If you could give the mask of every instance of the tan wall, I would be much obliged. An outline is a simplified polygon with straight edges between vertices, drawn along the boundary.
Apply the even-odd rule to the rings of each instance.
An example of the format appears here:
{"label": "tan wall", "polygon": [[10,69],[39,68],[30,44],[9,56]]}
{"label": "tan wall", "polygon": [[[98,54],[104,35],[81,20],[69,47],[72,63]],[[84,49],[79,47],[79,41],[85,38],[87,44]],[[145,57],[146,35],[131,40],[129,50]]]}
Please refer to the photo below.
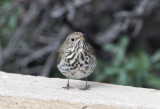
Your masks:
{"label": "tan wall", "polygon": [[66,79],[50,78],[21,75],[8,73],[0,72],[0,109],[136,109],[134,108],[143,109],[144,108],[149,109],[147,108],[154,109],[160,109],[160,92],[159,90],[140,88],[126,86],[107,84],[95,82],[88,82],[91,86],[90,90],[84,91],[78,89],[82,87],[85,85],[85,81],[74,80],[70,80],[70,84],[74,87],[74,89],[68,90],[63,89],[62,87],[66,85],[67,81]]}

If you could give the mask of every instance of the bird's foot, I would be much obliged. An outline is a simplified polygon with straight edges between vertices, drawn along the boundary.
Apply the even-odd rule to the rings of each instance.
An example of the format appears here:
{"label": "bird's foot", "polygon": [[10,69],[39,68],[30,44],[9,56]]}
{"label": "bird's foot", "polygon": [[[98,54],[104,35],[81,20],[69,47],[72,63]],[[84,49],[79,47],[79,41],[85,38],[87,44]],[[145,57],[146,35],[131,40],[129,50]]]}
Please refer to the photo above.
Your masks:
{"label": "bird's foot", "polygon": [[85,85],[85,87],[84,88],[80,88],[80,90],[89,90],[90,86],[91,85]]}
{"label": "bird's foot", "polygon": [[70,89],[73,89],[73,87],[71,87],[68,83],[66,87],[61,87],[68,90]]}

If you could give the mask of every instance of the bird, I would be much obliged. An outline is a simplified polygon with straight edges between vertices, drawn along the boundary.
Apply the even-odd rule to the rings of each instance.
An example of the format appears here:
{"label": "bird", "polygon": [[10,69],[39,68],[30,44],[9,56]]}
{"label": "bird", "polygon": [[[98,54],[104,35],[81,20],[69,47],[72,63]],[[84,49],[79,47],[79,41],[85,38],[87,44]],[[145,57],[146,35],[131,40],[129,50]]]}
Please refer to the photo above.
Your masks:
{"label": "bird", "polygon": [[91,86],[87,84],[87,77],[91,74],[92,74],[96,66],[96,56],[95,52],[93,48],[90,44],[86,42],[84,35],[82,32],[73,32],[67,36],[65,40],[60,47],[57,58],[57,66],[59,70],[64,76],[68,77],[68,82],[65,88],[64,86],[63,88],[70,90],[68,89],[74,88],[70,86],[69,80],[70,78],[75,79],[79,79],[86,78],[86,83],[84,88],[79,88],[82,90],[88,90],[90,87]]}

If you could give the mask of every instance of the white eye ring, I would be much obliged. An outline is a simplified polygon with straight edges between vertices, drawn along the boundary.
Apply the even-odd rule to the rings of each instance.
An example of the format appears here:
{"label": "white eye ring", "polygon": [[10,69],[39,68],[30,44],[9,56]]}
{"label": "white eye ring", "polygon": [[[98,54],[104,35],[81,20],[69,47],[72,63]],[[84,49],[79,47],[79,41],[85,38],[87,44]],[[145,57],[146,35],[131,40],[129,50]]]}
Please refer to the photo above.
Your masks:
{"label": "white eye ring", "polygon": [[73,38],[69,39],[73,42],[75,39]]}

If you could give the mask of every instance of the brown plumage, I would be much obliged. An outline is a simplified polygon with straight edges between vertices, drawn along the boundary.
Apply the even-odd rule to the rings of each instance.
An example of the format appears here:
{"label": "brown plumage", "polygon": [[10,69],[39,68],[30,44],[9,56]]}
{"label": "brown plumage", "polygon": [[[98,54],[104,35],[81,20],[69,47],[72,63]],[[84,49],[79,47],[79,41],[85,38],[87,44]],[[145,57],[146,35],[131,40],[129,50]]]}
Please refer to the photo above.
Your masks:
{"label": "brown plumage", "polygon": [[96,58],[94,50],[92,46],[85,42],[84,36],[83,33],[79,32],[76,32],[69,34],[64,42],[61,46],[59,50],[58,56],[57,59],[57,66],[61,73],[67,77],[68,77],[68,83],[66,87],[63,87],[67,89],[71,88],[69,84],[69,78],[73,78],[77,79],[86,78],[86,84],[85,88],[81,88],[84,89],[88,89],[89,87],[89,85],[87,85],[87,76],[89,76],[93,71],[96,65]]}

